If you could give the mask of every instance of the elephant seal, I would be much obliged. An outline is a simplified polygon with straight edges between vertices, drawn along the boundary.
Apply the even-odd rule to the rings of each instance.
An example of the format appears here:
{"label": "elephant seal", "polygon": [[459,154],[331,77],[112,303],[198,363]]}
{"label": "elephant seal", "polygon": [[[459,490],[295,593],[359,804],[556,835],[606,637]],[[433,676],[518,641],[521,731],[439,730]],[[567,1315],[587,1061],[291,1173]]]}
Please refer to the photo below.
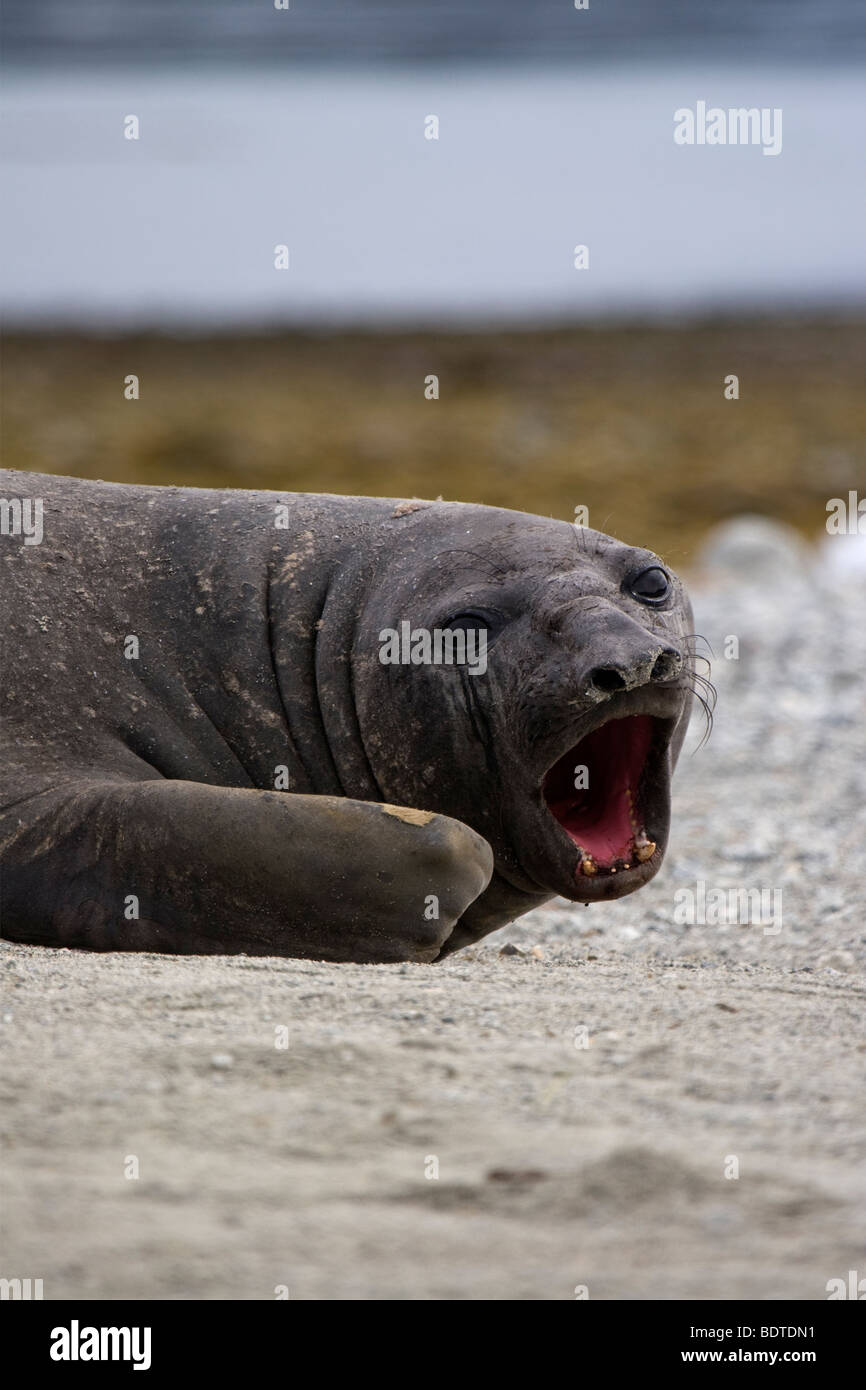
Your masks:
{"label": "elephant seal", "polygon": [[[657,873],[668,837],[671,773],[686,729],[692,697],[691,610],[681,584],[654,554],[568,523],[481,505],[114,484],[9,472],[0,475],[5,657],[0,842],[3,870],[3,934],[22,942],[106,950],[271,954],[343,961],[431,961],[466,945],[555,895],[587,903],[632,893]],[[436,658],[436,633],[473,651],[476,660]]]}

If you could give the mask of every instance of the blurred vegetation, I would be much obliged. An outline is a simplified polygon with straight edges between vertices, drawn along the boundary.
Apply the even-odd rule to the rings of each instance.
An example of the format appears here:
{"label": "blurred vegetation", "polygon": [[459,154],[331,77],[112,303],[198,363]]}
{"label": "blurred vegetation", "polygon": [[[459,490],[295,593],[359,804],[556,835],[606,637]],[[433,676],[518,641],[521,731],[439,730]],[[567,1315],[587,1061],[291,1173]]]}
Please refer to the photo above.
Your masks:
{"label": "blurred vegetation", "polygon": [[[747,511],[776,515],[812,535],[822,529],[827,498],[866,484],[866,325],[850,322],[772,320],[669,327],[616,327],[485,333],[288,333],[209,337],[10,335],[4,349],[4,458],[5,466],[126,482],[450,498],[505,506],[571,519],[576,504],[588,505],[590,525],[661,551],[673,563],[687,560],[703,530],[719,519]],[[140,378],[140,400],[124,400],[123,379],[132,372]],[[430,373],[439,376],[440,399],[425,400],[424,381]],[[724,399],[724,377],[739,376],[740,400]]]}

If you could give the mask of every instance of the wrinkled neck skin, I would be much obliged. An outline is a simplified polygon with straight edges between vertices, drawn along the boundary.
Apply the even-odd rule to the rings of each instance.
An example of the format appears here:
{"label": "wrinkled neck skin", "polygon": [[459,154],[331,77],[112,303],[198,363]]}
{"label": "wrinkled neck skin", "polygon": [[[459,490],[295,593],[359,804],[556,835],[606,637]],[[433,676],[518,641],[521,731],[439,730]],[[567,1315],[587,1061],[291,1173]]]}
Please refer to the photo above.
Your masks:
{"label": "wrinkled neck skin", "polygon": [[[451,719],[439,719],[435,707],[425,707],[422,689],[431,675],[414,666],[395,671],[379,662],[379,631],[407,619],[415,625],[433,625],[441,614],[427,592],[419,605],[411,601],[413,567],[432,563],[436,578],[447,572],[453,513],[462,504],[450,504],[440,537],[423,534],[412,538],[412,514],[396,517],[397,500],[360,499],[363,515],[359,521],[359,499],[328,498],[324,509],[302,503],[270,550],[268,593],[269,639],[280,703],[290,742],[286,755],[292,791],[388,802],[455,816],[485,835],[498,818],[495,795],[485,806],[482,787],[498,777],[494,749],[481,743],[466,711],[465,684],[445,672],[446,711]],[[474,939],[553,898],[554,893],[512,883],[497,869],[487,890],[464,917]],[[417,709],[396,708],[392,697],[395,673],[401,686],[416,680],[421,698]],[[442,774],[444,765],[457,770],[457,788]]]}
{"label": "wrinkled neck skin", "polygon": [[[291,529],[270,547],[267,608],[270,648],[282,712],[290,740],[290,790],[366,800],[385,800],[367,752],[355,705],[352,650],[356,640],[358,595],[376,570],[377,558],[369,543],[382,516],[387,516],[395,504],[364,499],[327,498],[302,501],[291,518]],[[359,521],[359,504],[367,514]]]}

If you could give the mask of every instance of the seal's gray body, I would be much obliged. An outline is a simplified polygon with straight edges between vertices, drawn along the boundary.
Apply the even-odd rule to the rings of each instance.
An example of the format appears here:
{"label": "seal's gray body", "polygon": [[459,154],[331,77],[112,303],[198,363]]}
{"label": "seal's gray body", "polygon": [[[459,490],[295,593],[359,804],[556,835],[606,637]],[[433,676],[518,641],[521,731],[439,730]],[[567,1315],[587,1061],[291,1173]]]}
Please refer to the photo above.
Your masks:
{"label": "seal's gray body", "polygon": [[[568,888],[568,844],[544,847],[533,829],[516,836],[506,801],[537,798],[538,769],[561,737],[562,708],[581,683],[553,629],[574,569],[585,569],[573,527],[521,514],[459,504],[402,504],[393,500],[124,486],[37,475],[0,473],[1,496],[42,498],[44,534],[39,545],[2,535],[4,656],[3,769],[0,796],[4,935],[43,944],[188,952],[241,951],[363,960],[433,959]],[[378,633],[405,620],[431,629],[493,593],[518,624],[484,677],[457,670],[382,666]],[[648,652],[682,647],[687,610],[679,604]],[[529,628],[565,661],[544,673]],[[685,727],[687,701],[678,681],[673,760]],[[638,625],[609,632],[608,647],[634,646]],[[651,692],[648,666],[645,689],[671,713],[668,691]]]}

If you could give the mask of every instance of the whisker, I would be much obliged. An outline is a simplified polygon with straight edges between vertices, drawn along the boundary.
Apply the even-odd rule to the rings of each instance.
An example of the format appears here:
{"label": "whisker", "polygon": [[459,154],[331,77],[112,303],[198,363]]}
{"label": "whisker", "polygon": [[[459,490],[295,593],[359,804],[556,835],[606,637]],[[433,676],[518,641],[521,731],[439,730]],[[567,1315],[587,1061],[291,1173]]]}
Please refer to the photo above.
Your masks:
{"label": "whisker", "polygon": [[[703,637],[703,632],[684,632],[684,642],[706,642],[706,648],[712,657],[716,657],[708,638]],[[701,660],[705,661],[707,656],[701,656]]]}
{"label": "whisker", "polygon": [[714,725],[714,716],[713,712],[717,701],[717,692],[715,687],[707,678],[689,671],[690,689],[693,697],[698,700],[703,710],[705,721],[705,731],[698,745],[693,751],[697,752],[709,741]]}

